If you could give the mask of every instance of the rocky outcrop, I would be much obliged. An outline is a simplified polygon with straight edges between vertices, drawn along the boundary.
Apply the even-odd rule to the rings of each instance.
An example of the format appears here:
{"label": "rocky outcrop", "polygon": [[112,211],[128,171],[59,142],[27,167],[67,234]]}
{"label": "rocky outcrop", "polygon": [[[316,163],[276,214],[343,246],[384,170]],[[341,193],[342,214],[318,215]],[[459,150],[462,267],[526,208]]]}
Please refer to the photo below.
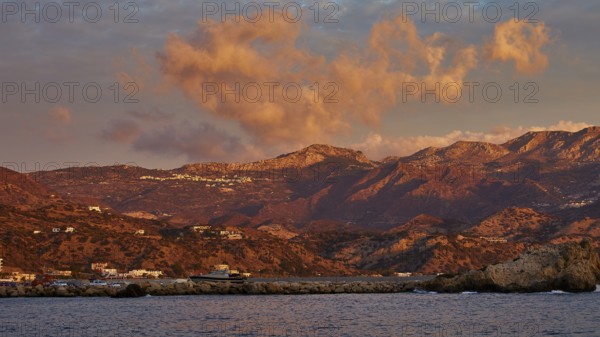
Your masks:
{"label": "rocky outcrop", "polygon": [[514,260],[509,262],[491,265],[481,270],[474,270],[454,277],[440,276],[430,281],[422,283],[423,288],[430,291],[443,292],[460,292],[467,291],[490,292],[545,292],[555,290],[560,290],[570,292],[582,292],[595,291],[597,282],[600,278],[600,260],[590,241],[585,240],[580,243],[568,243],[531,249],[522,254]]}
{"label": "rocky outcrop", "polygon": [[126,288],[118,291],[113,297],[116,298],[130,298],[141,297],[146,296],[146,292],[140,285],[136,284],[129,284]]}

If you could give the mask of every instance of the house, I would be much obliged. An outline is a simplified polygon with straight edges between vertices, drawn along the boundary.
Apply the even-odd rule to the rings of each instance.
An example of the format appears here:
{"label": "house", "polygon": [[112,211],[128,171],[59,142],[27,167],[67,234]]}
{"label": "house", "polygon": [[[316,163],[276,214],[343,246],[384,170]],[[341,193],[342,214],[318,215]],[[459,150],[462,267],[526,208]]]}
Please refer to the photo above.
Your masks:
{"label": "house", "polygon": [[150,270],[141,269],[137,270],[133,270],[128,273],[130,277],[135,278],[141,278],[145,277],[152,278],[158,278],[162,276],[163,275],[162,271],[154,271]]}
{"label": "house", "polygon": [[93,211],[101,213],[101,210],[99,206],[89,206],[88,209],[89,211]]}
{"label": "house", "polygon": [[106,269],[102,269],[101,272],[104,277],[115,277],[119,274],[118,273],[117,269],[110,268],[108,269],[104,268]]}
{"label": "house", "polygon": [[147,271],[147,273],[146,273],[148,277],[156,278],[160,278],[163,274],[162,271]]}
{"label": "house", "polygon": [[134,235],[143,235],[141,236],[145,235],[145,230],[137,230]]}
{"label": "house", "polygon": [[96,271],[101,271],[108,267],[108,263],[102,262],[100,263],[91,263],[91,270]]}
{"label": "house", "polygon": [[239,240],[243,239],[243,236],[241,234],[237,233],[231,233],[233,234],[229,234],[227,237],[228,240]]}
{"label": "house", "polygon": [[141,269],[137,270],[133,270],[129,271],[128,276],[134,278],[139,278],[143,277],[146,273],[146,270],[144,269]]}
{"label": "house", "polygon": [[55,270],[48,273],[53,276],[71,277],[72,275],[72,271],[68,270],[64,271]]}
{"label": "house", "polygon": [[75,228],[73,227],[67,227],[65,231],[67,233],[73,233],[75,232]]}
{"label": "house", "polygon": [[35,230],[34,229],[33,234],[39,234],[42,232],[39,230]]}
{"label": "house", "polygon": [[61,231],[61,229],[59,228],[53,228],[52,231],[54,233],[60,233]]}
{"label": "house", "polygon": [[199,225],[197,226],[192,226],[191,229],[194,232],[201,233],[205,233],[203,232],[207,231],[211,230],[212,227],[208,225]]}
{"label": "house", "polygon": [[12,275],[11,276],[14,280],[22,282],[29,282],[35,280],[36,276],[35,274],[22,274],[19,272],[14,272],[10,274]]}
{"label": "house", "polygon": [[493,243],[507,243],[508,241],[507,239],[495,237],[485,237],[481,236],[480,239]]}

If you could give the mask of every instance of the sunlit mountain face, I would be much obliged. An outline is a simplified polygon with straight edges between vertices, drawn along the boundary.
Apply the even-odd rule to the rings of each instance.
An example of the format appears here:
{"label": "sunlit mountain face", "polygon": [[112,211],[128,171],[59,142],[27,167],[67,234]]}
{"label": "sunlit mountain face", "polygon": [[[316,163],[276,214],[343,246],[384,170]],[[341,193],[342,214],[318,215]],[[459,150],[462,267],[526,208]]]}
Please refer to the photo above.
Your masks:
{"label": "sunlit mountain face", "polygon": [[[512,258],[528,246],[578,240],[599,235],[599,128],[591,127],[575,132],[552,131],[530,132],[502,144],[462,141],[443,148],[428,148],[406,157],[389,157],[382,161],[371,160],[361,151],[327,145],[314,145],[269,159],[246,163],[189,164],[173,170],[158,170],[129,165],[73,168],[24,174],[3,170],[2,208],[3,236],[10,255],[18,259],[33,255],[39,258],[22,260],[31,268],[39,268],[39,263],[83,264],[96,256],[120,261],[119,268],[146,266],[175,273],[200,267],[197,261],[234,261],[246,269],[271,275],[355,274],[367,271],[406,270],[426,273],[457,272]],[[50,231],[73,226],[77,232],[60,237]],[[7,245],[16,233],[19,237],[19,246]],[[142,229],[145,235],[135,235]]]}

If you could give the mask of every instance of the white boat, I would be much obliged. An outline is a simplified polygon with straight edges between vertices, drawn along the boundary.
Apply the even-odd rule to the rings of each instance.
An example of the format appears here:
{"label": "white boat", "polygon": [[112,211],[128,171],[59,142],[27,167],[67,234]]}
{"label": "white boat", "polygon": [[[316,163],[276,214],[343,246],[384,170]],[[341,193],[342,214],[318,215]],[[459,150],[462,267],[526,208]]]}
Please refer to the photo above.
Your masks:
{"label": "white boat", "polygon": [[228,265],[215,265],[214,270],[209,273],[210,274],[193,275],[189,277],[191,281],[198,282],[222,282],[243,283],[247,278],[241,275],[238,270],[230,270]]}

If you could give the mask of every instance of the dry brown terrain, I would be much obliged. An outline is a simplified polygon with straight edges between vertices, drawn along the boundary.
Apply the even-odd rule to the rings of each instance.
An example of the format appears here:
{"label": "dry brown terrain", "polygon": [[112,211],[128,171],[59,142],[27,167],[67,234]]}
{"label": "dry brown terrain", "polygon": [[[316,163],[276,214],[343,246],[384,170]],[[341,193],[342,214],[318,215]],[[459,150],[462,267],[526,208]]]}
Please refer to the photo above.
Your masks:
{"label": "dry brown terrain", "polygon": [[[596,239],[600,233],[600,127],[575,132],[547,132],[529,133],[501,145],[461,141],[446,148],[429,148],[404,158],[389,157],[380,162],[367,159],[361,152],[327,145],[316,145],[271,159],[247,164],[199,163],[171,170],[154,170],[130,166],[83,168],[21,174],[3,169],[0,184],[0,234],[5,264],[38,270],[46,266],[78,269],[96,260],[110,260],[119,268],[158,268],[180,275],[209,269],[211,264],[226,262],[241,269],[264,275],[312,275],[407,271],[428,273],[460,271],[514,257],[527,246],[551,242],[576,241],[587,235]],[[239,227],[245,240],[208,240],[190,233],[185,227],[198,224]],[[77,228],[74,234],[51,233],[51,228],[72,226]],[[99,205],[105,209],[102,214],[88,211],[87,205]],[[132,235],[138,229],[146,229],[146,237]]]}

